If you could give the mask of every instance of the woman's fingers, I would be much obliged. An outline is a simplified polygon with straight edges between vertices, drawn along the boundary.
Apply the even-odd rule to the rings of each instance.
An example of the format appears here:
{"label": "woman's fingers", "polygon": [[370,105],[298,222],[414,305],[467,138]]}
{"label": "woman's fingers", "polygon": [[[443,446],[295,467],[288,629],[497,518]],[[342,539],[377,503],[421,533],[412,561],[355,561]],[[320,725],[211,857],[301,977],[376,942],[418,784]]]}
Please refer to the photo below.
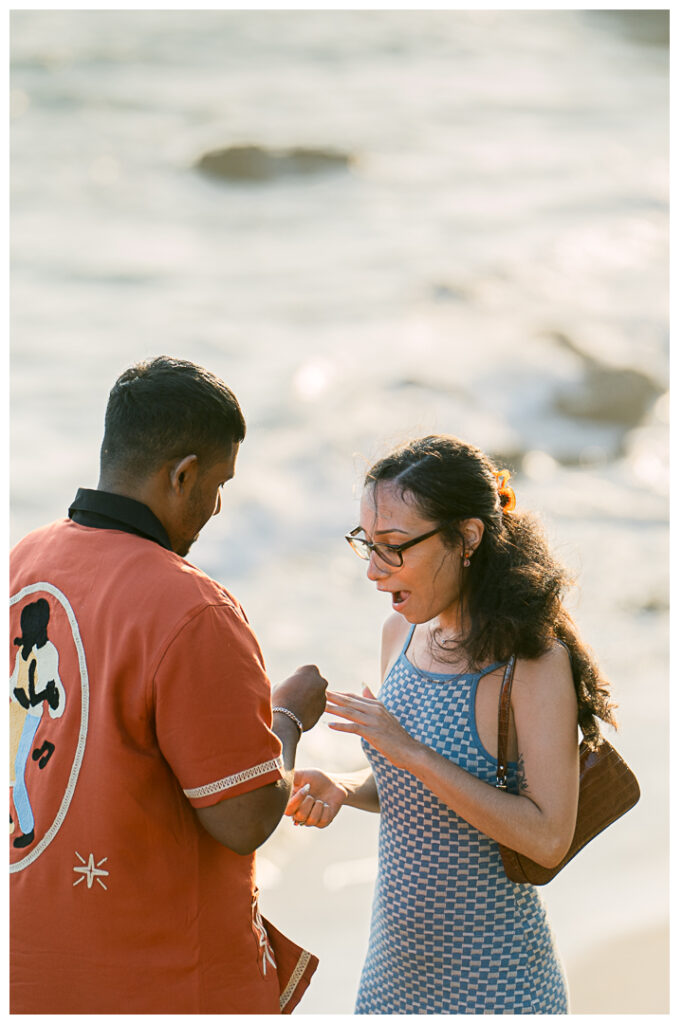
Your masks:
{"label": "woman's fingers", "polygon": [[360,735],[376,745],[377,739],[371,738],[380,736],[393,721],[392,716],[388,715],[382,702],[377,700],[369,688],[364,686],[363,695],[327,691],[326,711],[331,715],[344,720],[344,722],[330,722],[327,727],[333,730]]}
{"label": "woman's fingers", "polygon": [[322,817],[327,804],[320,800],[316,800],[307,817],[305,824],[310,827],[319,827],[321,822]]}
{"label": "woman's fingers", "polygon": [[295,825],[303,824],[307,821],[309,814],[315,803],[315,799],[309,795],[304,796],[296,810],[292,812],[291,816]]}
{"label": "woman's fingers", "polygon": [[317,769],[297,769],[294,774],[295,781],[298,785],[290,797],[285,812],[291,818],[294,825],[323,828],[330,824],[335,817],[343,803],[346,795],[343,787],[335,782],[334,778]]}
{"label": "woman's fingers", "polygon": [[366,716],[361,709],[334,707],[330,706],[326,709],[329,714],[339,717],[347,718],[352,721],[362,721]]}
{"label": "woman's fingers", "polygon": [[353,695],[327,694],[326,711],[330,714],[345,717],[352,721],[365,721],[384,709],[380,702]]}
{"label": "woman's fingers", "polygon": [[[326,695],[327,703],[330,703],[342,706],[359,706],[357,707],[369,706],[368,698],[355,693],[343,693],[327,690]],[[371,699],[376,702],[374,697]]]}
{"label": "woman's fingers", "polygon": [[298,810],[295,815],[296,818],[302,821],[306,821],[316,802],[316,798],[308,794],[302,801]]}
{"label": "woman's fingers", "polygon": [[293,818],[293,824],[296,825],[312,827],[324,827],[331,819],[331,815],[329,805],[325,802],[321,800],[316,800],[309,796],[304,802]]}
{"label": "woman's fingers", "polygon": [[285,813],[291,816],[297,811],[299,810],[303,802],[306,798],[310,791],[310,784],[306,783],[304,786],[292,793],[288,802]]}

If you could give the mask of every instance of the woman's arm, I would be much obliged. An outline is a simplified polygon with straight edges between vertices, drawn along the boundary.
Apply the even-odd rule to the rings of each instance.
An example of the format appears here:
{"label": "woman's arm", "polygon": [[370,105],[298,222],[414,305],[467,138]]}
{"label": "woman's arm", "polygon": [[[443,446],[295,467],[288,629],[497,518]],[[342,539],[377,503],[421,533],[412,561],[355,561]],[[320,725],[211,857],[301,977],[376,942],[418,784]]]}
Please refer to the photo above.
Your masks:
{"label": "woman's arm", "polygon": [[338,784],[344,788],[347,794],[344,803],[348,806],[374,813],[379,813],[380,806],[377,788],[372,769],[368,767],[345,775],[336,773],[333,777]]}
{"label": "woman's arm", "polygon": [[481,832],[545,866],[553,866],[561,860],[569,846],[574,832],[578,799],[577,704],[568,656],[564,648],[557,645],[539,659],[517,662],[512,704],[519,750],[520,794],[513,794],[500,790],[477,778],[413,738],[366,688],[363,695],[328,693],[327,711],[345,720],[329,727],[362,736],[394,764],[416,776],[444,803]]}

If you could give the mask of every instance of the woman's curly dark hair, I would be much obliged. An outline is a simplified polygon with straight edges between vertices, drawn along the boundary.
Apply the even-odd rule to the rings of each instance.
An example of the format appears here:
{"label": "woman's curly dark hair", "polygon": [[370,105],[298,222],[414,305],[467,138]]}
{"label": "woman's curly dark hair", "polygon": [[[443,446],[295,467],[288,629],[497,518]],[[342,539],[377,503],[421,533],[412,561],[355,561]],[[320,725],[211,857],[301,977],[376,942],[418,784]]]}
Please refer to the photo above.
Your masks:
{"label": "woman's curly dark hair", "polygon": [[439,523],[446,545],[463,549],[459,525],[465,519],[478,518],[484,523],[484,534],[467,571],[466,601],[470,627],[468,635],[459,642],[474,667],[485,664],[489,659],[504,661],[512,654],[525,659],[536,659],[549,649],[555,639],[565,643],[570,653],[573,679],[578,701],[578,722],[589,746],[599,742],[598,718],[616,727],[608,686],[561,600],[572,581],[564,567],[552,556],[540,524],[532,514],[505,509],[512,497],[499,484],[493,463],[482,451],[450,435],[431,435],[401,446],[379,461],[366,473],[366,486],[389,480],[403,493],[409,495],[424,518]]}

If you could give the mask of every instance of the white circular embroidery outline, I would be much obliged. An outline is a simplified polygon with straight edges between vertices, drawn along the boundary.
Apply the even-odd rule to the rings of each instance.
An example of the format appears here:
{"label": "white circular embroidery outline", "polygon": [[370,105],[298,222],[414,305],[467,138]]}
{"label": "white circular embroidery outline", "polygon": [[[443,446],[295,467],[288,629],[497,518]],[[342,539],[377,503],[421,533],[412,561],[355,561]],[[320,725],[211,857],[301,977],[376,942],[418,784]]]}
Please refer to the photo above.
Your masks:
{"label": "white circular embroidery outline", "polygon": [[64,821],[74,793],[82,762],[86,743],[89,709],[89,685],[85,653],[76,618],[68,599],[58,588],[48,582],[38,582],[27,586],[10,598],[10,607],[27,596],[35,593],[46,592],[56,598],[63,608],[68,618],[78,658],[81,684],[81,717],[77,747],[66,790],[57,814],[52,824],[38,844],[21,859],[10,864],[10,873],[15,873],[26,868],[40,856],[55,837]]}

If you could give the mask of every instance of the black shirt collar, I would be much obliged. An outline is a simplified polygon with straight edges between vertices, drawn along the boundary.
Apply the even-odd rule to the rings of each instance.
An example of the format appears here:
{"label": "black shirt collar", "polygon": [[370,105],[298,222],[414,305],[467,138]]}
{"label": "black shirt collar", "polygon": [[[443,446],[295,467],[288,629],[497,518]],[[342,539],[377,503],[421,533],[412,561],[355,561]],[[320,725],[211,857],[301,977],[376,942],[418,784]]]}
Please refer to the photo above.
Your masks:
{"label": "black shirt collar", "polygon": [[163,525],[149,507],[134,499],[118,494],[97,490],[80,488],[69,509],[69,518],[80,525],[103,529],[113,529],[134,534],[153,541],[172,551],[170,540]]}

